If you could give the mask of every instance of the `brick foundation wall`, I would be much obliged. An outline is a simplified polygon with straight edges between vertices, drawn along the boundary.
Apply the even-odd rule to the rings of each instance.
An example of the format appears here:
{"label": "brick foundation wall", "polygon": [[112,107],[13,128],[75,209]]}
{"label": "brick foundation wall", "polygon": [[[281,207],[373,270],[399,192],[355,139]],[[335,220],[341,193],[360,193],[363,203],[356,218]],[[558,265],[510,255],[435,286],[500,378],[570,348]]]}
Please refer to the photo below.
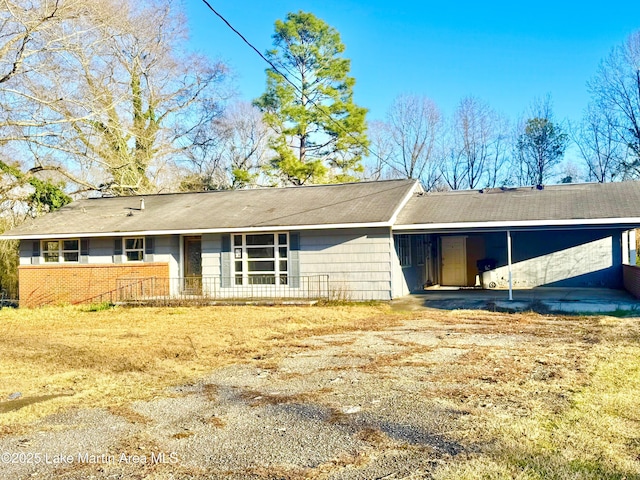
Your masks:
{"label": "brick foundation wall", "polygon": [[134,264],[72,264],[38,265],[23,266],[19,267],[19,299],[21,307],[35,307],[49,304],[78,303],[86,302],[99,295],[117,289],[119,279],[148,278],[169,278],[169,263],[136,263]]}
{"label": "brick foundation wall", "polygon": [[623,265],[623,280],[624,288],[636,298],[640,299],[640,266],[630,265]]}

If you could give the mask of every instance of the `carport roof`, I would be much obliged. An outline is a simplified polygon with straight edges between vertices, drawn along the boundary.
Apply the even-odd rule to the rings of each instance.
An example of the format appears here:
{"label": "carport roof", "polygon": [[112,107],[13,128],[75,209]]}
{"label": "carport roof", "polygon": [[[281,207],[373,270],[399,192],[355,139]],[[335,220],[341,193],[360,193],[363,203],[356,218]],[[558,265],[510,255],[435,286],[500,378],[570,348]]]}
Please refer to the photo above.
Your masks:
{"label": "carport roof", "polygon": [[401,211],[394,226],[394,230],[511,227],[542,226],[569,226],[609,224],[640,225],[640,182],[630,181],[604,184],[595,183],[545,186],[542,190],[535,187],[517,188],[497,188],[469,191],[416,193]]}
{"label": "carport roof", "polygon": [[[59,210],[31,220],[3,235],[3,239],[49,238],[79,236],[116,236],[126,234],[158,234],[245,231],[263,231],[283,229],[340,228],[375,226],[391,227],[400,209],[420,185],[414,180],[390,180],[390,181],[294,187],[136,196],[86,199],[75,201]],[[144,211],[139,207],[144,199]]]}

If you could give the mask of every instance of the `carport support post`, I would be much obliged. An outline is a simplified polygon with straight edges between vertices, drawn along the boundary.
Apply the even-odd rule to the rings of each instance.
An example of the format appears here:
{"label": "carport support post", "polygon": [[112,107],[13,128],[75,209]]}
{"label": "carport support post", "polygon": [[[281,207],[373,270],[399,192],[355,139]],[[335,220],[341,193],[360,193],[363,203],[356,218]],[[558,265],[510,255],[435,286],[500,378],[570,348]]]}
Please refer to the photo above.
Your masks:
{"label": "carport support post", "polygon": [[509,292],[509,300],[513,300],[512,285],[512,243],[511,234],[510,230],[507,230],[507,246],[508,266],[508,270]]}
{"label": "carport support post", "polygon": [[629,232],[627,231],[623,231],[621,237],[622,262],[623,265],[627,265],[630,263],[629,260]]}

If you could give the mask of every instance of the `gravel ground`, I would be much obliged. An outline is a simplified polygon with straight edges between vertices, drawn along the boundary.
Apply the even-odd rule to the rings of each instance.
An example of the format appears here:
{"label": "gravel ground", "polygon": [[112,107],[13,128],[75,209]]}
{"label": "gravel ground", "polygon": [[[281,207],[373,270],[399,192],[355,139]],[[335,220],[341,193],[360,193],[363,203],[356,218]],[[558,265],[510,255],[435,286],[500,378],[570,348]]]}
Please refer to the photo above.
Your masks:
{"label": "gravel ground", "polygon": [[356,479],[391,478],[428,478],[436,466],[474,448],[472,443],[460,444],[450,432],[463,430],[468,412],[424,393],[435,387],[435,375],[446,371],[451,363],[479,348],[509,348],[527,340],[525,334],[481,332],[469,325],[457,332],[449,325],[413,320],[394,328],[309,338],[278,363],[267,359],[217,370],[196,384],[170,388],[161,398],[136,403],[121,411],[86,410],[72,411],[45,419],[34,426],[32,435],[0,437],[0,450],[3,454],[1,479],[38,478],[228,478],[232,479],[299,478]]}

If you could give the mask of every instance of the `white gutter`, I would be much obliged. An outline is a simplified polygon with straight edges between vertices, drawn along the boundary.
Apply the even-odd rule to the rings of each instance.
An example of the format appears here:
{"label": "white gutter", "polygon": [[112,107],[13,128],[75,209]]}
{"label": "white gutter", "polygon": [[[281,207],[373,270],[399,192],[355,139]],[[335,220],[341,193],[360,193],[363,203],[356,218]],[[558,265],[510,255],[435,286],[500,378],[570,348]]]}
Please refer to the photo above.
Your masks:
{"label": "white gutter", "polygon": [[471,222],[443,223],[395,225],[391,228],[395,231],[412,230],[437,230],[460,229],[489,228],[507,228],[528,227],[561,226],[596,225],[627,224],[631,224],[640,225],[640,217],[630,217],[626,218],[608,218],[586,219],[545,220],[504,221]]}
{"label": "white gutter", "polygon": [[120,231],[92,232],[56,233],[44,234],[34,234],[0,235],[0,240],[26,240],[49,239],[80,238],[109,237],[138,236],[171,235],[175,234],[188,235],[193,235],[223,233],[242,233],[265,232],[290,231],[334,229],[363,228],[389,228],[393,226],[389,220],[385,222],[355,223],[349,224],[300,225],[265,226],[261,227],[244,227],[222,228],[196,229]]}

